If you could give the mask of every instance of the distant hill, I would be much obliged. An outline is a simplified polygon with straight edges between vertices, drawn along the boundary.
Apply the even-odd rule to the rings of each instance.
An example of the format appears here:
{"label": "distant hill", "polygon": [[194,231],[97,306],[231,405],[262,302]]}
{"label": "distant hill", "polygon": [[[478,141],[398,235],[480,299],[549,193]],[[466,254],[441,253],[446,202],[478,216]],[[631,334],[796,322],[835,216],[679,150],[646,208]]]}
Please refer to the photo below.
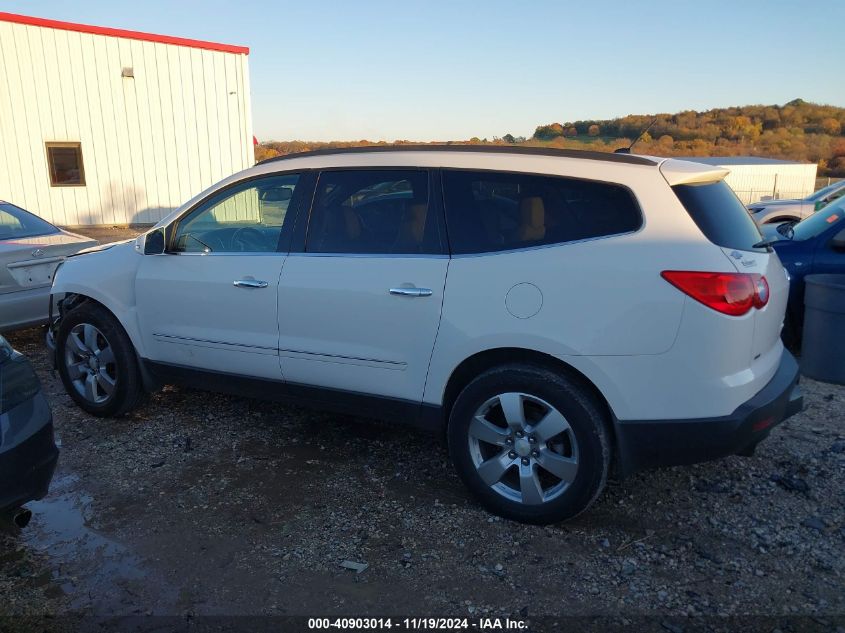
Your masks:
{"label": "distant hill", "polygon": [[610,120],[590,120],[542,125],[536,128],[533,139],[556,146],[574,147],[565,141],[572,141],[598,149],[602,146],[625,146],[619,139],[634,139],[654,121],[649,131],[636,146],[636,152],[663,155],[723,156],[752,155],[819,163],[820,171],[836,171],[845,176],[845,108],[815,104],[796,99],[784,105],[756,105],[714,109],[702,112],[690,110],[672,114],[632,115]]}
{"label": "distant hill", "polygon": [[[784,105],[756,105],[720,108],[699,112],[691,110],[670,114],[653,114],[631,115],[609,120],[589,120],[539,125],[530,139],[505,134],[502,138],[452,141],[463,144],[508,144],[608,151],[627,146],[654,121],[652,127],[635,146],[636,153],[664,156],[720,156],[751,155],[818,163],[820,175],[845,177],[845,108],[811,103],[796,99]],[[296,141],[263,143],[256,148],[256,159],[311,149],[379,144],[362,140],[326,143]],[[402,144],[408,141],[397,141],[391,144]]]}

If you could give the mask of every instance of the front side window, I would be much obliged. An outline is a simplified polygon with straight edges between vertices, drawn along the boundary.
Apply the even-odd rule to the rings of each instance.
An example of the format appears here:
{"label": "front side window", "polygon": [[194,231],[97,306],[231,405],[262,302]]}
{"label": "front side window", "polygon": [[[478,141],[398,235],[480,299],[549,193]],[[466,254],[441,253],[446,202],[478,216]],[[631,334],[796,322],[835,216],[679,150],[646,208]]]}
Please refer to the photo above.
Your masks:
{"label": "front side window", "polygon": [[447,229],[452,252],[457,254],[494,252],[574,241],[635,231],[641,226],[642,218],[638,205],[628,189],[620,185],[562,177],[512,173],[460,171],[443,171]]}
{"label": "front side window", "polygon": [[85,180],[81,146],[81,143],[46,143],[47,157],[51,186],[85,186]]}
{"label": "front side window", "polygon": [[293,215],[292,203],[300,177],[295,173],[250,180],[236,185],[212,196],[179,222],[173,234],[170,252],[230,253],[235,252],[276,252],[283,241],[283,237],[289,234]]}
{"label": "front side window", "polygon": [[435,254],[441,252],[439,229],[434,210],[429,203],[428,173],[423,170],[350,170],[322,172],[319,178],[309,224],[306,251],[318,253],[397,254]]}

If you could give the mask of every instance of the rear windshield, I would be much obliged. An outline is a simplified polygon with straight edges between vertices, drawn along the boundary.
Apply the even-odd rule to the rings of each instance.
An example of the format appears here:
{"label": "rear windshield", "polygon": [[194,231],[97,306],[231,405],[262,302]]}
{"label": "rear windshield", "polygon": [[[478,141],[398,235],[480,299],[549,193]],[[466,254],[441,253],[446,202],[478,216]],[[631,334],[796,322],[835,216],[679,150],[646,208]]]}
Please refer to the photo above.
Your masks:
{"label": "rear windshield", "polygon": [[0,240],[21,238],[51,234],[58,232],[56,227],[40,218],[10,203],[0,201]]}
{"label": "rear windshield", "polygon": [[745,207],[736,196],[732,189],[723,181],[713,183],[678,185],[672,187],[681,202],[699,228],[710,241],[719,246],[732,249],[751,251],[765,250],[764,246],[756,249],[753,246],[763,239],[754,221]]}

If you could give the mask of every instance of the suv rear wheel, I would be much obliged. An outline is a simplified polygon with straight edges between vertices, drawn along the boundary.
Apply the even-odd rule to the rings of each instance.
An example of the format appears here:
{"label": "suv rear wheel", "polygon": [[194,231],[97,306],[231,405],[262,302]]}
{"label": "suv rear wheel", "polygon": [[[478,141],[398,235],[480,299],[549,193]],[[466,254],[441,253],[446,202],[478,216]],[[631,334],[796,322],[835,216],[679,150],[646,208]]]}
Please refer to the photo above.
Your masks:
{"label": "suv rear wheel", "polygon": [[59,326],[56,341],[57,364],[61,378],[67,392],[80,407],[91,414],[102,417],[122,415],[136,406],[143,394],[142,384],[132,343],[117,319],[103,307],[90,302],[82,304],[65,315]]}
{"label": "suv rear wheel", "polygon": [[611,450],[604,407],[587,389],[560,374],[542,367],[527,365],[509,365],[487,371],[474,380],[460,393],[451,412],[448,433],[450,455],[462,480],[489,510],[504,517],[530,523],[546,524],[573,518],[588,508],[603,490],[609,470]]}

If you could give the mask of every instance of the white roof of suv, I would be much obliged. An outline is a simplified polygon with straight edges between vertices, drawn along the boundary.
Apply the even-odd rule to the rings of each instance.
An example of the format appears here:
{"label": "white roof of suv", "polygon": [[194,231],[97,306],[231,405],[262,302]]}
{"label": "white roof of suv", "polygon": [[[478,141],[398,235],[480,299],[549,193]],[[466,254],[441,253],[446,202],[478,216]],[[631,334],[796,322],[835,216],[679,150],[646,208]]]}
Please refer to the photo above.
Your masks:
{"label": "white roof of suv", "polygon": [[719,181],[729,173],[727,168],[683,160],[632,154],[515,146],[457,145],[394,145],[342,148],[317,150],[275,157],[258,163],[253,169],[258,173],[279,170],[280,163],[295,162],[295,168],[315,167],[322,168],[331,167],[413,165],[422,167],[485,168],[506,169],[517,171],[555,172],[551,165],[559,165],[559,160],[600,162],[606,164],[646,167],[658,167],[670,185]]}

